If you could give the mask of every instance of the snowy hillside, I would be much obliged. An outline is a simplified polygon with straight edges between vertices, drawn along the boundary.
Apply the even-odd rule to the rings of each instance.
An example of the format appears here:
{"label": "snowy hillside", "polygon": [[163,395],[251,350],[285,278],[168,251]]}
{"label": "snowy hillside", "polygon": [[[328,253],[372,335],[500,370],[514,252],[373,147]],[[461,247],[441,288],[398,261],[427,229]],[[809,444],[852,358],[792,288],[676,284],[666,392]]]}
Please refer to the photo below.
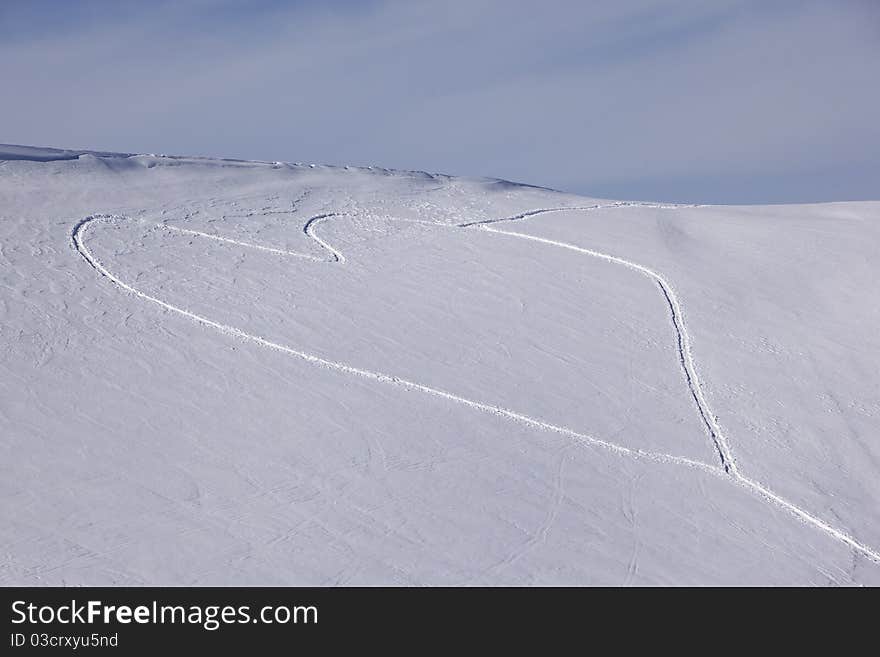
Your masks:
{"label": "snowy hillside", "polygon": [[374,169],[0,147],[0,584],[249,584],[880,584],[880,202],[750,207],[676,206],[591,199],[513,183]]}

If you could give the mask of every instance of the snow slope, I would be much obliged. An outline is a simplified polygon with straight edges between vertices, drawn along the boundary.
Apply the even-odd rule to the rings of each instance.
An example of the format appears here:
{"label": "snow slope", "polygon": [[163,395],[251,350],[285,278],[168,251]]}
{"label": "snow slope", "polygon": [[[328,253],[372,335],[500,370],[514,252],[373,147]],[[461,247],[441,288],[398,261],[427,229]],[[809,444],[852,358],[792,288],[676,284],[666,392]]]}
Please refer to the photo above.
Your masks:
{"label": "snow slope", "polygon": [[0,519],[0,584],[880,584],[880,314],[879,203],[753,207],[686,207],[589,199],[512,183],[386,170],[75,152],[0,146]]}

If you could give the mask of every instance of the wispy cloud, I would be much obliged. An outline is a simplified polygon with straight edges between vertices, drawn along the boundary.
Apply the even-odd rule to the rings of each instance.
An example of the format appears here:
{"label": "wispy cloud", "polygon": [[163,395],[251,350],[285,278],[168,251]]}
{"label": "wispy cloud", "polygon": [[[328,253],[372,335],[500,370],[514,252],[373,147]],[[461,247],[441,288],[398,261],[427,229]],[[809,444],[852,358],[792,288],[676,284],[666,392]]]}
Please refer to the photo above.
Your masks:
{"label": "wispy cloud", "polygon": [[0,106],[0,141],[109,149],[381,165],[503,177],[590,193],[691,200],[748,201],[880,196],[880,87],[874,79],[880,55],[880,10],[871,2],[637,0],[629,2],[381,2],[334,3],[203,0],[188,2],[35,2],[5,2],[1,11],[0,70],[4,99]]}

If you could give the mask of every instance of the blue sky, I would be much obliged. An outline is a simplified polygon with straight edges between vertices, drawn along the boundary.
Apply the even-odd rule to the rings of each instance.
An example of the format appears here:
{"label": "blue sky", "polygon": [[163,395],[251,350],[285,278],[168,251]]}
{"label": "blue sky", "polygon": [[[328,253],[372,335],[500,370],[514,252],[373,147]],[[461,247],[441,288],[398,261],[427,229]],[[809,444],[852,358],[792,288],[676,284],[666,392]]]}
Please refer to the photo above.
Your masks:
{"label": "blue sky", "polygon": [[678,201],[748,203],[880,198],[880,3],[873,0],[671,0],[506,2],[490,0],[436,2],[228,0],[153,1],[4,0],[0,5],[0,142],[97,149],[382,166],[504,178],[597,196]]}

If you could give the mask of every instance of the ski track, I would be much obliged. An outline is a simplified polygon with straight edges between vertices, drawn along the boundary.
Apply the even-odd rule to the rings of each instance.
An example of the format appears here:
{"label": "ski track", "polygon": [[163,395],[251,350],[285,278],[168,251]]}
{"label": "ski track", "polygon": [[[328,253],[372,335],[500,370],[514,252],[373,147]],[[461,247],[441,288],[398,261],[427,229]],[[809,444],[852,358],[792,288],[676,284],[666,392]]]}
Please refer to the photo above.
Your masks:
{"label": "ski track", "polygon": [[169,224],[164,223],[159,225],[162,229],[173,231],[177,233],[203,238],[244,247],[263,251],[280,255],[296,257],[316,262],[325,262],[326,260],[310,255],[241,241],[216,235],[183,228]]}
{"label": "ski track", "polygon": [[[574,251],[595,257],[608,262],[622,265],[648,277],[658,285],[670,310],[673,324],[676,334],[678,355],[690,393],[696,404],[699,413],[717,451],[722,469],[729,474],[736,475],[737,471],[727,439],[723,434],[703,394],[691,352],[689,336],[687,332],[680,303],[671,286],[660,274],[648,268],[624,259],[566,243],[512,231],[504,231],[488,227],[484,224],[469,224],[485,231],[529,240]],[[555,208],[544,212],[561,211]],[[536,213],[516,217],[534,216]]]}
{"label": "ski track", "polygon": [[304,226],[303,230],[306,235],[316,241],[322,247],[331,254],[331,261],[335,262],[344,263],[345,259],[342,254],[329,244],[321,239],[314,231],[316,225],[332,217],[339,216],[338,213],[327,213],[314,216],[308,220]]}
{"label": "ski track", "polygon": [[[453,224],[408,220],[401,221],[453,228],[474,229],[566,249],[624,266],[649,278],[659,287],[670,310],[680,363],[690,392],[718,455],[720,467],[684,457],[624,446],[495,405],[465,398],[450,392],[388,374],[360,368],[293,348],[215,321],[164,301],[137,289],[114,275],[89,249],[85,239],[91,227],[101,222],[116,222],[129,219],[121,215],[97,214],[86,217],[75,225],[71,234],[73,246],[86,262],[101,275],[124,291],[228,336],[251,342],[324,368],[444,399],[476,410],[495,415],[528,427],[559,434],[584,445],[609,451],[621,456],[668,465],[686,466],[734,483],[771,504],[786,511],[799,520],[819,530],[880,565],[880,552],[778,495],[761,483],[742,474],[735,464],[730,447],[703,393],[693,357],[681,303],[668,281],[657,272],[629,260],[571,244],[523,233],[492,228],[491,224],[515,221],[553,212],[597,210],[628,207],[649,207],[663,209],[700,206],[665,205],[636,202],[616,202],[603,204],[536,209],[508,217]],[[160,223],[159,228],[286,256],[298,257],[318,262],[346,263],[343,254],[315,234],[315,226],[330,218],[344,215],[337,213],[326,213],[310,217],[302,231],[331,255],[329,259],[249,243]]]}

